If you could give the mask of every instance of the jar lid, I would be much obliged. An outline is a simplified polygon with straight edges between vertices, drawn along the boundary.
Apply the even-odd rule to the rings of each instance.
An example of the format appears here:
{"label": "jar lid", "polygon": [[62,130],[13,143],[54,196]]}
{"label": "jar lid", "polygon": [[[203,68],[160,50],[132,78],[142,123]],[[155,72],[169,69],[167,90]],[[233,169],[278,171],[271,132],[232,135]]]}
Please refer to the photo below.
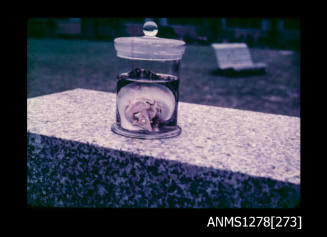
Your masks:
{"label": "jar lid", "polygon": [[147,21],[143,26],[144,36],[138,37],[119,37],[114,40],[114,45],[117,52],[117,57],[130,59],[149,60],[180,60],[182,57],[185,50],[185,42],[181,40],[169,39],[157,37],[156,36],[158,32],[158,28],[155,22],[151,21]]}

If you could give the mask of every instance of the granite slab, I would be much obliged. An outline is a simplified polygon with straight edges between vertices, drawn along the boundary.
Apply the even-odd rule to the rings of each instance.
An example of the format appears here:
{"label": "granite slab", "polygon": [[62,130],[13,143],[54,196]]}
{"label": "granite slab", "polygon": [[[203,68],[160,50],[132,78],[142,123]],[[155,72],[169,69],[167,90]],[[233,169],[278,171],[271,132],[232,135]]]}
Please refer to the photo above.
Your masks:
{"label": "granite slab", "polygon": [[120,136],[111,131],[111,126],[115,121],[116,95],[112,93],[83,89],[76,89],[28,99],[27,104],[27,188],[28,204],[32,206],[77,207],[144,207],[219,208],[294,207],[298,205],[300,200],[300,118],[287,116],[179,102],[178,111],[178,123],[182,130],[181,135],[174,138],[155,140],[144,140]]}
{"label": "granite slab", "polygon": [[214,43],[210,46],[214,49],[217,61],[218,68],[221,70],[227,70],[232,69],[238,72],[245,71],[264,71],[267,65],[263,63],[253,63],[249,48],[247,46],[245,43]]}

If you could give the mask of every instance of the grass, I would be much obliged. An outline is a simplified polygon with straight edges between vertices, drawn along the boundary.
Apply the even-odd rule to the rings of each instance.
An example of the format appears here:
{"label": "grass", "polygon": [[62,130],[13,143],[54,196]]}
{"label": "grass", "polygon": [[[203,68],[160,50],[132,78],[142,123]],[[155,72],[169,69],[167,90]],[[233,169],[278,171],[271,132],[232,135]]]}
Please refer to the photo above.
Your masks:
{"label": "grass", "polygon": [[[181,66],[180,101],[201,104],[279,114],[294,116],[300,116],[300,52],[294,52],[290,55],[284,55],[277,50],[250,48],[252,56],[254,62],[263,62],[268,65],[266,74],[231,78],[214,73],[217,68],[214,52],[210,46],[198,45],[187,45]],[[28,39],[27,46],[27,94],[28,98],[34,97],[76,88],[82,88],[105,91],[115,93],[117,69],[117,60],[112,42],[80,40],[45,39]]]}

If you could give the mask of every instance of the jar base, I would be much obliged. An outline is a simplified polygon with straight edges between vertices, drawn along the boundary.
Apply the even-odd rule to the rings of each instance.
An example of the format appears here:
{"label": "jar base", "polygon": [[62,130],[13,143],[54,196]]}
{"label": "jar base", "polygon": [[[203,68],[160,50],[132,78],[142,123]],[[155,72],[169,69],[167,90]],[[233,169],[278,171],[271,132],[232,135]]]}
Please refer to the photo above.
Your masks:
{"label": "jar base", "polygon": [[132,132],[122,128],[115,123],[111,126],[111,129],[114,133],[127,137],[142,139],[162,139],[175,137],[181,134],[181,129],[179,126],[175,126],[173,130],[162,132],[148,134],[144,133]]}

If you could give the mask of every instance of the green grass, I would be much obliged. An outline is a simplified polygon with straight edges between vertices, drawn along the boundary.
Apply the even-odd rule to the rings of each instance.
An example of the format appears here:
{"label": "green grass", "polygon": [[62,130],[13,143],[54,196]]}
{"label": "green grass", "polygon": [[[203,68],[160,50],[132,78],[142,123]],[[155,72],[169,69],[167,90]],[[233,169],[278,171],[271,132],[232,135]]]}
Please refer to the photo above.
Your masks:
{"label": "green grass", "polygon": [[[181,66],[180,101],[194,103],[242,109],[295,116],[299,116],[300,56],[298,51],[291,55],[283,55],[277,50],[250,48],[251,54],[254,62],[263,62],[268,65],[266,74],[234,78],[219,76],[213,73],[217,68],[215,55],[211,46],[187,45]],[[28,39],[27,45],[28,53],[27,72],[27,98],[58,92],[75,88],[84,88],[115,93],[117,70],[118,66],[113,43],[100,41],[48,39]]]}

